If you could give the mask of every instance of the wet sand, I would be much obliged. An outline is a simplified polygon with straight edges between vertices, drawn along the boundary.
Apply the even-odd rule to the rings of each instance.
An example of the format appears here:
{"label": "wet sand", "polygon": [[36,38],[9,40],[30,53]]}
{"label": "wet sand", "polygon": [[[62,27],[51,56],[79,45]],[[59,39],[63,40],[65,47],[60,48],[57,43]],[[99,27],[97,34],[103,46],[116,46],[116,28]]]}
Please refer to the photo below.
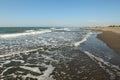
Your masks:
{"label": "wet sand", "polygon": [[[42,56],[42,55],[49,56],[51,55],[47,52],[41,51],[40,50],[32,52],[29,52],[28,55],[23,53],[21,53],[18,57],[17,55],[12,58],[10,57],[9,61],[12,61],[10,62],[2,65],[5,67],[0,67],[0,73],[4,74],[1,76],[0,74],[0,80],[34,80],[108,80],[110,77],[110,75],[106,72],[95,62],[87,56],[86,55],[86,54],[82,52],[78,49],[74,49],[69,47],[65,47],[60,49],[63,50],[63,56],[57,55],[52,56],[51,59],[47,57],[47,58]],[[20,61],[13,61],[10,59],[16,59],[16,58],[21,60],[26,62],[24,63],[20,63]],[[52,67],[47,67],[47,65],[55,66],[53,71]],[[118,80],[119,80],[119,77],[115,79]],[[55,61],[58,60],[58,62]],[[52,68],[52,72],[51,70]],[[30,77],[29,75],[30,73]],[[47,77],[46,75],[47,73]],[[43,64],[45,65],[42,65]]]}
{"label": "wet sand", "polygon": [[97,37],[103,41],[111,48],[116,52],[120,54],[120,27],[98,27],[94,28],[85,28],[89,30],[102,31],[103,33],[98,35]]}
{"label": "wet sand", "polygon": [[67,61],[63,62],[65,61],[60,61],[60,62],[56,67],[53,73],[52,72],[53,78],[55,78],[57,80],[108,80],[110,76],[110,75],[103,70],[98,64],[94,62],[85,54],[79,50],[73,50],[69,53],[71,56],[75,56],[69,61]]}

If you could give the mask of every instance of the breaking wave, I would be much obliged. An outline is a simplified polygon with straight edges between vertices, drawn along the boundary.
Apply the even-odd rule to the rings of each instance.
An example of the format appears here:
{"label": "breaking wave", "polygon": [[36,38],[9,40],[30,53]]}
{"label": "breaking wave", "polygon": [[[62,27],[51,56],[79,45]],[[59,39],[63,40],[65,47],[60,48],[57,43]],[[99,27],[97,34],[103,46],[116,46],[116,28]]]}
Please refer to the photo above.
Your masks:
{"label": "breaking wave", "polygon": [[86,34],[83,39],[79,41],[74,43],[74,46],[78,46],[82,43],[86,41],[88,37],[93,33],[91,32],[90,32]]}
{"label": "breaking wave", "polygon": [[10,34],[2,34],[1,33],[0,38],[10,38],[13,37],[11,38],[16,37],[29,35],[33,35],[46,33],[51,32],[51,30],[44,30],[38,31],[32,30],[28,30],[22,33],[18,33]]}
{"label": "breaking wave", "polygon": [[51,30],[56,31],[72,31],[68,28],[58,28],[60,29],[56,28],[51,28]]}

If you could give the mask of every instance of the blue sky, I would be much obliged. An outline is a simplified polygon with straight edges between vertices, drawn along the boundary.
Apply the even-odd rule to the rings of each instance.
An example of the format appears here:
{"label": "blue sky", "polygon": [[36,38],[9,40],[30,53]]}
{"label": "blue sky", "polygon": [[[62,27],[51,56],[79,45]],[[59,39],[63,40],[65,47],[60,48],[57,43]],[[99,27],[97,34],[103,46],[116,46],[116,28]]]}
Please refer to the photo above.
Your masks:
{"label": "blue sky", "polygon": [[120,24],[120,0],[0,0],[0,24],[1,28],[3,26],[87,26],[112,25],[116,25]]}

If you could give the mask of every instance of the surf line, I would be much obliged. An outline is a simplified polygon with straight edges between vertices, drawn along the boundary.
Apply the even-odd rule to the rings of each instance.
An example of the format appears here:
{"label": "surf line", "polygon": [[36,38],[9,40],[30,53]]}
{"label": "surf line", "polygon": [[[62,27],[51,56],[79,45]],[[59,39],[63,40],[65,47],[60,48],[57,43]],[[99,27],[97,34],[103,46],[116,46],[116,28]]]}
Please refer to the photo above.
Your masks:
{"label": "surf line", "polygon": [[21,53],[25,53],[26,54],[30,52],[39,50],[43,50],[45,49],[38,48],[36,49],[27,50],[23,51],[13,52],[7,54],[1,55],[0,54],[0,58],[5,57],[13,56]]}
{"label": "surf line", "polygon": [[34,31],[21,33],[9,34],[4,34],[0,35],[0,38],[10,38],[13,37],[11,38],[16,37],[29,35],[41,34],[49,32],[52,32],[52,30],[44,30],[42,31]]}
{"label": "surf line", "polygon": [[86,34],[86,35],[81,41],[74,43],[75,48],[76,47],[83,43],[83,42],[87,41],[87,40],[90,36],[92,33],[93,32],[90,32]]}
{"label": "surf line", "polygon": [[[112,64],[103,60],[103,59],[95,56],[87,51],[83,51],[86,55],[96,63],[105,71],[106,71],[106,74],[107,72],[110,76],[110,80],[115,80],[117,78],[115,77],[120,77],[120,67]],[[108,68],[109,68],[109,69],[108,70]]]}

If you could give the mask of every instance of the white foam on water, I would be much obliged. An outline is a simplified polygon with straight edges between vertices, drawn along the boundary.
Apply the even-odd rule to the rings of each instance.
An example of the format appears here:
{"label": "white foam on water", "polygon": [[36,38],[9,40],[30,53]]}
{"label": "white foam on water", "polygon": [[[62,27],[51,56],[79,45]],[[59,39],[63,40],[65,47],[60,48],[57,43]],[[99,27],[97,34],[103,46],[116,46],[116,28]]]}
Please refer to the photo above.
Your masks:
{"label": "white foam on water", "polygon": [[7,38],[16,37],[29,35],[42,34],[44,33],[51,32],[51,30],[46,30],[38,31],[30,30],[32,31],[23,32],[25,33],[20,33],[8,34],[4,34],[0,35],[0,38]]}
{"label": "white foam on water", "polygon": [[5,69],[1,74],[2,75],[7,71],[10,69],[14,68],[13,67],[9,67]]}
{"label": "white foam on water", "polygon": [[54,67],[51,65],[45,65],[47,66],[47,70],[43,73],[42,77],[49,77],[51,73],[52,73],[55,68],[56,67]]}
{"label": "white foam on water", "polygon": [[34,51],[36,51],[42,48],[36,48],[38,49],[34,49],[22,51],[12,52],[2,55],[0,55],[0,58],[5,57],[13,56],[21,53],[26,53],[24,54]]}
{"label": "white foam on water", "polygon": [[[115,80],[117,76],[120,76],[120,67],[112,64],[103,60],[102,58],[97,57],[90,53],[86,51],[83,52],[95,62],[104,70],[110,75],[110,80]],[[108,68],[109,68],[109,69],[108,70]]]}
{"label": "white foam on water", "polygon": [[35,32],[35,30],[26,30],[25,32],[29,33],[30,32]]}
{"label": "white foam on water", "polygon": [[47,69],[47,70],[44,71],[42,75],[38,76],[35,76],[30,74],[24,75],[26,76],[22,75],[25,77],[29,77],[36,78],[39,80],[56,80],[52,78],[53,77],[49,75],[53,72],[53,70],[56,68],[51,65],[43,65],[48,68]]}
{"label": "white foam on water", "polygon": [[18,60],[12,59],[14,60],[9,60],[5,61],[2,65],[1,63],[1,67],[4,67],[2,66],[10,63],[13,62],[11,61],[23,63],[26,62],[22,60]]}
{"label": "white foam on water", "polygon": [[[33,71],[31,72],[41,73],[38,67],[33,67],[33,68],[25,66],[20,66],[20,68],[22,68],[26,70]],[[1,74],[2,75],[7,71],[10,69],[15,68],[13,67],[9,67],[5,69]],[[29,77],[31,77],[30,75]]]}
{"label": "white foam on water", "polygon": [[72,31],[68,28],[64,28],[63,30],[68,31]]}
{"label": "white foam on water", "polygon": [[[56,68],[51,65],[52,64],[49,65],[43,64],[44,67],[47,67],[47,70],[44,71],[42,75],[36,76],[33,75],[29,73],[29,74],[21,76],[25,78],[27,77],[36,78],[39,80],[54,80],[52,77],[52,75],[50,75],[53,71],[53,70]],[[33,67],[23,66],[19,66],[19,67],[24,69],[27,70],[34,72],[40,73],[41,75],[41,72],[38,67]],[[2,75],[7,71],[10,69],[15,68],[13,67],[9,67],[5,69],[1,74]],[[42,65],[42,64],[41,63],[41,65]]]}
{"label": "white foam on water", "polygon": [[25,66],[21,66],[19,67],[33,72],[41,73],[38,67],[31,67],[33,68]]}
{"label": "white foam on water", "polygon": [[59,61],[54,59],[49,56],[48,56],[41,54],[41,56],[48,60],[55,62],[56,62],[59,63],[57,62]]}
{"label": "white foam on water", "polygon": [[18,60],[12,59],[14,60],[10,60],[13,61],[23,63],[26,61],[22,60]]}
{"label": "white foam on water", "polygon": [[81,41],[77,42],[74,43],[74,46],[78,46],[84,42],[87,41],[88,37],[93,33],[91,32],[87,33],[86,35]]}
{"label": "white foam on water", "polygon": [[72,31],[68,28],[61,28],[59,29],[55,28],[51,28],[52,31],[62,31],[60,30],[67,31]]}

